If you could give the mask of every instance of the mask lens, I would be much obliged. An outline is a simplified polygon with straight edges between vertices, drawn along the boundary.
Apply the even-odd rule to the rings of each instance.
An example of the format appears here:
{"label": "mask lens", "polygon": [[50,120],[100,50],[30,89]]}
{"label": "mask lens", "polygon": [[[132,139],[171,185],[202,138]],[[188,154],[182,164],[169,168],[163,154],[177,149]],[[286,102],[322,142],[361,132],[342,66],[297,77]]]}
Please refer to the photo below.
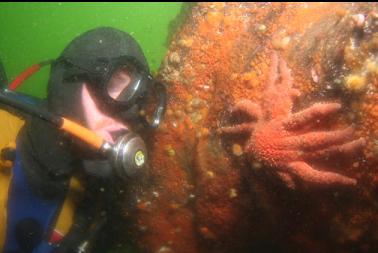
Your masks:
{"label": "mask lens", "polygon": [[115,100],[120,102],[124,100],[124,95],[123,95],[125,92],[129,87],[132,81],[132,78],[130,72],[127,68],[123,67],[120,68],[114,72],[108,83],[107,88],[107,92],[110,97]]}

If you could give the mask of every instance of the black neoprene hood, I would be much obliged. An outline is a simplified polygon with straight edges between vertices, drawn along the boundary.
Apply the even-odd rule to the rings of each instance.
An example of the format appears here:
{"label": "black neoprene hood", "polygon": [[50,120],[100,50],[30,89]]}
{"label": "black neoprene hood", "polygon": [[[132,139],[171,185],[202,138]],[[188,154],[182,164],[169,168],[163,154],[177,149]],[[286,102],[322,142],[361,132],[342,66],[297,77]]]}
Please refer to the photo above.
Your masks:
{"label": "black neoprene hood", "polygon": [[101,58],[107,59],[116,58],[122,56],[128,56],[137,59],[146,69],[148,72],[148,65],[141,48],[135,39],[127,33],[117,29],[108,27],[101,28],[97,28],[84,33],[73,40],[64,50],[61,55],[61,57],[66,57],[74,59],[86,59],[89,61],[95,60]]}
{"label": "black neoprene hood", "polygon": [[[149,73],[149,69],[148,64],[142,50],[137,42],[132,36],[127,33],[117,29],[108,27],[102,27],[88,31],[77,37],[66,47],[56,61],[52,66],[48,88],[48,104],[49,110],[63,116],[67,116],[84,124],[80,93],[83,81],[82,76],[83,72],[89,73],[98,72],[102,62],[106,63],[111,62],[121,57],[127,57],[135,60],[145,73]],[[89,88],[99,107],[104,102],[98,94],[103,87],[98,87],[98,83],[88,82]],[[104,69],[104,76],[106,73],[106,69]]]}

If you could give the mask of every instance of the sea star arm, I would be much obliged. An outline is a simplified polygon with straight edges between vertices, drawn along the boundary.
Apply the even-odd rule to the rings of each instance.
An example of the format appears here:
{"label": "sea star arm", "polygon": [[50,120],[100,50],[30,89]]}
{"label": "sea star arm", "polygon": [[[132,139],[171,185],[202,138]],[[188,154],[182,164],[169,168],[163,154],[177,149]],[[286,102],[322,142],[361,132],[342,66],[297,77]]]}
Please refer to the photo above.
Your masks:
{"label": "sea star arm", "polygon": [[[289,67],[287,65],[286,61],[281,58],[279,64],[279,68],[281,80],[277,85],[277,90],[280,92],[288,92],[289,95],[291,99],[301,96],[299,95],[301,94],[299,90],[292,87],[293,85],[293,80],[292,76],[290,72],[291,71]],[[292,109],[288,107],[289,111]]]}
{"label": "sea star arm", "polygon": [[253,125],[250,123],[242,123],[233,126],[227,127],[221,127],[220,129],[221,133],[230,134],[247,134],[251,133],[253,129]]}
{"label": "sea star arm", "polygon": [[316,150],[325,148],[331,145],[336,145],[344,143],[349,140],[353,138],[354,127],[352,126],[341,130],[329,131],[324,131],[312,132],[295,136],[291,136],[284,139],[282,142],[286,146],[281,148],[304,150]]}
{"label": "sea star arm", "polygon": [[279,62],[280,80],[281,78],[280,82],[277,82],[276,89],[280,92],[286,92],[292,90],[293,79],[291,75],[290,70],[288,67],[286,62],[281,58]]}
{"label": "sea star arm", "polygon": [[267,83],[266,88],[266,92],[267,90],[268,94],[273,91],[276,90],[275,84],[279,76],[278,70],[279,58],[278,54],[274,51],[273,51],[271,55],[271,60],[269,74]]}
{"label": "sea star arm", "polygon": [[231,109],[231,113],[233,114],[241,112],[246,114],[252,119],[260,120],[262,114],[260,106],[254,103],[249,100],[243,99],[234,105]]}
{"label": "sea star arm", "polygon": [[[249,118],[249,120],[256,119],[254,120],[258,120],[260,119],[262,114],[261,109],[258,105],[248,100],[241,100],[232,107],[230,111],[232,115],[239,114],[237,113],[242,113],[246,114]],[[233,134],[249,134],[253,129],[253,124],[249,123],[242,123],[229,127],[224,127],[220,128],[220,129],[222,133]]]}
{"label": "sea star arm", "polygon": [[290,172],[295,175],[299,177],[305,181],[311,183],[323,185],[331,185],[335,184],[346,185],[356,185],[356,180],[333,172],[321,171],[314,169],[306,163],[301,161],[297,161],[299,162],[294,162],[290,163],[288,167]]}
{"label": "sea star arm", "polygon": [[345,155],[351,155],[361,150],[366,144],[366,143],[365,139],[361,137],[361,138],[352,141],[345,144],[339,145],[335,145],[328,148],[323,149],[315,151],[316,152],[311,152],[303,154],[302,157],[304,159],[311,159],[328,158],[331,156],[340,154]]}
{"label": "sea star arm", "polygon": [[292,87],[293,81],[290,71],[286,63],[282,58],[278,56],[277,52],[273,51],[271,57],[271,61],[269,74],[266,87],[264,91],[264,102],[263,104],[266,109],[267,113],[266,114],[267,118],[275,118],[290,115],[292,108],[292,101],[293,97],[299,96],[300,92]]}
{"label": "sea star arm", "polygon": [[277,173],[280,178],[285,184],[288,188],[294,189],[295,187],[295,183],[291,175],[285,172],[277,172]]}
{"label": "sea star arm", "polygon": [[291,130],[298,129],[304,126],[316,121],[333,114],[337,112],[341,109],[341,105],[338,103],[317,103],[302,111],[295,113],[286,120],[283,123],[285,127],[287,130]]}

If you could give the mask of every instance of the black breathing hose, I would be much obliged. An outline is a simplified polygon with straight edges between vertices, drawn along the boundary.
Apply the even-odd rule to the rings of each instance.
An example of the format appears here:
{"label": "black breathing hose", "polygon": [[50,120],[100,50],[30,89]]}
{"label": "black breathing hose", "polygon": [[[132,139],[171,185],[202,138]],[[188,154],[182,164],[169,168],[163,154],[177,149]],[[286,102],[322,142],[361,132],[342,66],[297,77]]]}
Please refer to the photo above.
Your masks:
{"label": "black breathing hose", "polygon": [[15,92],[14,92],[4,88],[0,90],[0,103],[9,106],[27,114],[34,116],[53,124],[59,127],[62,125],[62,118],[54,115],[47,111],[41,108],[37,108],[36,105],[31,102],[34,98]]}

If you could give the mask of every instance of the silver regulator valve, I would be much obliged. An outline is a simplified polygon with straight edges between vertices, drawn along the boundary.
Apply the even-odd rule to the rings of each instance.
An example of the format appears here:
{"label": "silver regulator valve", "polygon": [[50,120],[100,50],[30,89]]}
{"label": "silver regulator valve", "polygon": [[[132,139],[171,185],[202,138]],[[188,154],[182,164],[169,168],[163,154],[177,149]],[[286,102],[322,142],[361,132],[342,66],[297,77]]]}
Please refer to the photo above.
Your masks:
{"label": "silver regulator valve", "polygon": [[124,179],[131,178],[139,174],[144,170],[147,160],[147,150],[144,142],[142,138],[138,135],[132,132],[129,132],[117,139],[116,144],[111,144],[105,141],[101,148],[101,151],[106,154],[109,160],[117,175]]}

